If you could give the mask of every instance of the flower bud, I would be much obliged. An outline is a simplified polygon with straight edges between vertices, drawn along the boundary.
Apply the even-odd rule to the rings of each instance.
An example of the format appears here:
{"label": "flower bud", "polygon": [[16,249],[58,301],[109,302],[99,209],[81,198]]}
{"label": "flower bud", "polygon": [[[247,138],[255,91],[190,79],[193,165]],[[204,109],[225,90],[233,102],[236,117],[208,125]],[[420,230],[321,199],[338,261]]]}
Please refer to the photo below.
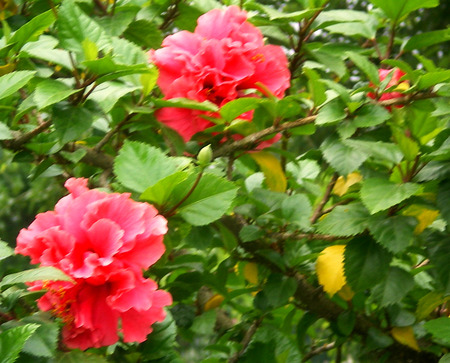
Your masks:
{"label": "flower bud", "polygon": [[200,150],[197,157],[198,162],[201,167],[204,167],[208,165],[212,160],[213,153],[212,150],[211,145],[207,145]]}

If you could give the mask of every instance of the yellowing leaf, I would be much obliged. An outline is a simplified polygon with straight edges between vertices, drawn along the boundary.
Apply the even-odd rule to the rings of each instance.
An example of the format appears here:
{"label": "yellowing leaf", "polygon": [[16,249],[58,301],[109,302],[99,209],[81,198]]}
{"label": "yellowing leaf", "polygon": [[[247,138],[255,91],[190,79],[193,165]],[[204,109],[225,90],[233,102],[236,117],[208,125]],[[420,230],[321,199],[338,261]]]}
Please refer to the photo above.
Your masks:
{"label": "yellowing leaf", "polygon": [[338,291],[338,295],[343,299],[346,301],[349,301],[353,299],[354,293],[350,286],[346,284]]}
{"label": "yellowing leaf", "polygon": [[421,351],[416,340],[414,334],[413,328],[410,326],[406,327],[395,327],[391,329],[391,333],[392,337],[400,343],[409,347],[417,351]]}
{"label": "yellowing leaf", "polygon": [[270,190],[280,192],[285,192],[287,185],[287,180],[285,175],[283,171],[279,160],[272,154],[268,152],[260,151],[262,152],[252,153],[249,155],[257,162],[261,169],[264,174],[266,183]]}
{"label": "yellowing leaf", "polygon": [[417,205],[412,205],[406,209],[403,214],[408,216],[412,216],[417,218],[418,222],[417,226],[415,227],[414,234],[421,234],[427,227],[433,223],[439,214],[439,210],[433,210]]}
{"label": "yellowing leaf", "polygon": [[361,181],[362,177],[360,173],[358,172],[355,172],[348,174],[346,178],[342,176],[339,177],[336,182],[332,192],[337,195],[340,196],[344,195],[348,190],[351,186]]}
{"label": "yellowing leaf", "polygon": [[0,66],[0,76],[4,75],[13,71],[14,71],[15,67],[16,67],[14,63],[8,63],[8,64]]}
{"label": "yellowing leaf", "polygon": [[244,273],[244,276],[247,281],[252,284],[258,284],[258,269],[257,264],[250,262],[245,265],[243,273]]}
{"label": "yellowing leaf", "polygon": [[219,294],[215,294],[205,303],[204,307],[204,311],[207,311],[218,307],[224,300],[224,296],[223,296]]}
{"label": "yellowing leaf", "polygon": [[324,290],[332,296],[342,289],[346,283],[346,279],[344,273],[344,268],[343,264],[345,245],[334,245],[324,249],[319,256],[316,262],[316,270],[318,277],[319,283],[323,286]]}

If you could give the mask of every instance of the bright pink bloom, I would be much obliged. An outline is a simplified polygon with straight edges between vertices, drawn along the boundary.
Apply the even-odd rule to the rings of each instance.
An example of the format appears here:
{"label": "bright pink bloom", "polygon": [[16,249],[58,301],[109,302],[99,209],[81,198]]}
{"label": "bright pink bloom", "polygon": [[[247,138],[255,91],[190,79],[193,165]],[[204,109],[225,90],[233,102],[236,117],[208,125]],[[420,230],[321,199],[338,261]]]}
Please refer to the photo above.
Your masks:
{"label": "bright pink bloom", "polygon": [[[409,87],[409,83],[406,81],[400,82],[400,78],[406,74],[401,70],[397,68],[392,69],[379,69],[379,76],[381,83],[392,71],[392,77],[385,89],[388,89],[395,86],[399,86],[399,90],[405,90]],[[378,100],[381,101],[397,98],[400,98],[404,96],[403,94],[395,90],[391,92],[386,92],[382,93]],[[375,93],[369,92],[368,96],[373,99],[376,99],[377,97]],[[395,107],[399,108],[403,107],[403,105],[398,105]],[[370,83],[370,87],[374,88],[374,84]],[[392,108],[389,106],[385,107],[389,110]]]}
{"label": "bright pink bloom", "polygon": [[[132,201],[129,194],[108,193],[87,189],[87,180],[71,178],[64,184],[70,193],[56,204],[54,211],[38,214],[28,229],[22,229],[17,239],[16,253],[31,256],[31,262],[59,268],[72,278],[75,282],[40,282],[31,284],[34,291],[45,287],[48,291],[39,301],[39,307],[43,310],[51,310],[66,323],[63,329],[63,340],[68,347],[84,349],[114,344],[118,339],[117,331],[120,318],[124,341],[143,341],[151,330],[151,326],[154,322],[163,320],[165,316],[163,307],[171,304],[171,296],[167,292],[158,290],[155,282],[142,276],[142,269],[146,269],[160,258],[164,252],[163,236],[167,231],[167,222],[152,205]],[[137,319],[139,324],[129,320]]]}
{"label": "bright pink bloom", "polygon": [[[230,101],[241,97],[256,96],[244,91],[260,89],[257,83],[261,83],[278,97],[282,97],[289,86],[290,78],[287,59],[281,47],[270,45],[264,45],[263,36],[259,29],[247,22],[247,14],[236,6],[230,6],[224,10],[214,9],[199,17],[194,33],[181,31],[165,38],[163,48],[149,52],[150,59],[158,68],[160,73],[158,84],[166,99],[182,97],[202,102],[207,100],[220,107]],[[155,114],[159,121],[178,131],[185,141],[190,140],[193,135],[214,125],[202,116],[217,117],[215,114],[202,111],[176,108],[162,108]],[[252,111],[240,117],[251,121]]]}

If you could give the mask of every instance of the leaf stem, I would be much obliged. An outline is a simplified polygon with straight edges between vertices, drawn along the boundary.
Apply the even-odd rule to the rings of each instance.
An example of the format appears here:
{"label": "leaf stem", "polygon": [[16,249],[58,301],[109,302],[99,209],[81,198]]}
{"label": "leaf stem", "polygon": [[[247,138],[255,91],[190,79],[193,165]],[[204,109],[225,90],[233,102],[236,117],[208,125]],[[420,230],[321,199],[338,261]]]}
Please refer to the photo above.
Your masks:
{"label": "leaf stem", "polygon": [[178,208],[189,198],[194,191],[198,185],[203,175],[203,170],[201,170],[197,176],[197,177],[192,186],[185,196],[168,211],[164,213],[165,218],[166,217],[170,217],[174,215],[177,209]]}

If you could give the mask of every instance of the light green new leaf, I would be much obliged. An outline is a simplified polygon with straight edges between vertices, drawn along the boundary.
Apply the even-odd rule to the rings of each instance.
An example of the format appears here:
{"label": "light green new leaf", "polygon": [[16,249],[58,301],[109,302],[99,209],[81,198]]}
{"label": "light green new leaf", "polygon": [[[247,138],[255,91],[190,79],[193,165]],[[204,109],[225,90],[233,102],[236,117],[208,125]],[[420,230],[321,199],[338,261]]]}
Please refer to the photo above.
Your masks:
{"label": "light green new leaf", "polygon": [[390,119],[391,115],[385,108],[378,105],[366,104],[359,109],[355,114],[354,122],[355,126],[360,127],[369,127],[378,125],[389,119]]}
{"label": "light green new leaf", "polygon": [[219,108],[213,103],[208,101],[200,102],[193,100],[185,98],[173,98],[168,100],[158,99],[153,100],[155,106],[160,107],[172,107],[192,109],[200,110],[204,111],[217,112]]}
{"label": "light green new leaf", "polygon": [[411,274],[404,270],[400,268],[395,266],[391,266],[388,271],[387,278],[373,289],[373,296],[374,300],[378,302],[382,307],[394,304],[401,301],[406,294],[413,288],[414,284],[414,280]]}
{"label": "light green new leaf", "polygon": [[0,140],[6,140],[14,138],[11,132],[11,131],[6,124],[0,122]]}
{"label": "light green new leaf", "polygon": [[9,247],[7,243],[1,240],[0,241],[0,260],[4,259],[13,255],[14,254],[14,250],[10,247]]}
{"label": "light green new leaf", "polygon": [[417,223],[416,219],[412,217],[402,216],[395,216],[391,217],[372,218],[368,220],[368,226],[371,233],[375,240],[391,252],[396,253],[404,251],[411,243],[414,237],[414,230]]}
{"label": "light green new leaf", "polygon": [[26,342],[23,348],[23,351],[34,356],[41,357],[46,357],[48,358],[53,357],[57,348],[59,333],[59,329],[57,324],[53,322],[43,323],[38,317],[32,316],[30,317],[26,317],[20,321],[26,323],[35,323],[39,324],[39,328],[37,330]]}
{"label": "light green new leaf", "polygon": [[315,122],[318,125],[325,125],[334,123],[342,120],[346,117],[345,106],[343,102],[338,99],[337,100],[333,100],[329,102],[320,108],[318,115]]}
{"label": "light green new leaf", "polygon": [[45,12],[35,17],[28,22],[17,30],[8,41],[8,44],[13,44],[13,49],[18,52],[26,43],[36,40],[55,20],[55,16],[52,9]]}
{"label": "light green new leaf", "polygon": [[119,153],[114,162],[114,172],[121,184],[128,188],[136,191],[142,193],[149,187],[155,184],[162,179],[177,171],[179,164],[176,158],[169,158],[158,148],[138,142],[126,141]]}
{"label": "light green new leaf", "polygon": [[58,281],[72,281],[72,279],[59,269],[49,266],[44,266],[38,268],[27,270],[12,274],[6,275],[0,283],[1,288],[14,284],[30,282],[43,280]]}
{"label": "light green new leaf", "polygon": [[362,201],[372,215],[380,211],[385,210],[397,204],[410,197],[421,190],[421,186],[417,184],[412,183],[396,184],[385,179],[377,178],[371,178],[363,181],[362,187],[360,191]]}
{"label": "light green new leaf", "polygon": [[11,95],[27,84],[30,79],[35,75],[36,71],[18,71],[9,73],[0,77],[0,100],[7,97]]}
{"label": "light green new leaf", "polygon": [[425,329],[433,335],[437,339],[446,343],[446,344],[450,344],[450,317],[442,317],[428,321],[424,325]]}
{"label": "light green new leaf", "polygon": [[157,182],[153,185],[149,187],[141,194],[140,199],[148,201],[154,203],[159,206],[164,205],[171,195],[175,187],[180,183],[187,179],[189,175],[189,173],[185,171],[179,171],[165,177]]}
{"label": "light green new leaf", "polygon": [[328,137],[322,144],[320,148],[326,161],[337,171],[342,175],[347,175],[352,172],[358,169],[359,166],[370,156],[360,150],[357,150],[345,144],[337,139],[333,137]]}
{"label": "light green new leaf", "polygon": [[335,236],[339,236],[346,237],[355,235],[363,232],[368,226],[369,213],[363,205],[359,203],[354,203],[343,206],[338,206],[329,213],[322,217],[317,226],[318,232]]}
{"label": "light green new leaf", "polygon": [[38,328],[40,326],[37,324],[29,324],[20,326],[9,329],[0,333],[0,341],[1,363],[13,363],[17,358],[25,343]]}
{"label": "light green new leaf", "polygon": [[227,212],[230,207],[237,192],[237,187],[232,183],[224,179],[213,174],[206,174],[201,177],[200,181],[194,191],[180,207],[178,211],[183,218],[190,224],[198,226],[208,224],[218,219]]}
{"label": "light green new leaf", "polygon": [[387,251],[368,236],[355,237],[346,246],[344,254],[344,263],[345,275],[348,283],[354,291],[362,291],[372,287],[383,279],[387,274],[391,256]]}
{"label": "light green new leaf", "polygon": [[439,71],[429,72],[419,77],[417,85],[419,89],[427,89],[439,83],[442,83],[450,79],[450,70],[441,70]]}
{"label": "light green new leaf", "polygon": [[349,139],[342,142],[346,145],[354,149],[354,150],[370,156],[378,160],[387,161],[396,164],[400,162],[403,157],[402,153],[400,149],[397,145],[390,143],[378,141],[369,141],[361,140]]}

